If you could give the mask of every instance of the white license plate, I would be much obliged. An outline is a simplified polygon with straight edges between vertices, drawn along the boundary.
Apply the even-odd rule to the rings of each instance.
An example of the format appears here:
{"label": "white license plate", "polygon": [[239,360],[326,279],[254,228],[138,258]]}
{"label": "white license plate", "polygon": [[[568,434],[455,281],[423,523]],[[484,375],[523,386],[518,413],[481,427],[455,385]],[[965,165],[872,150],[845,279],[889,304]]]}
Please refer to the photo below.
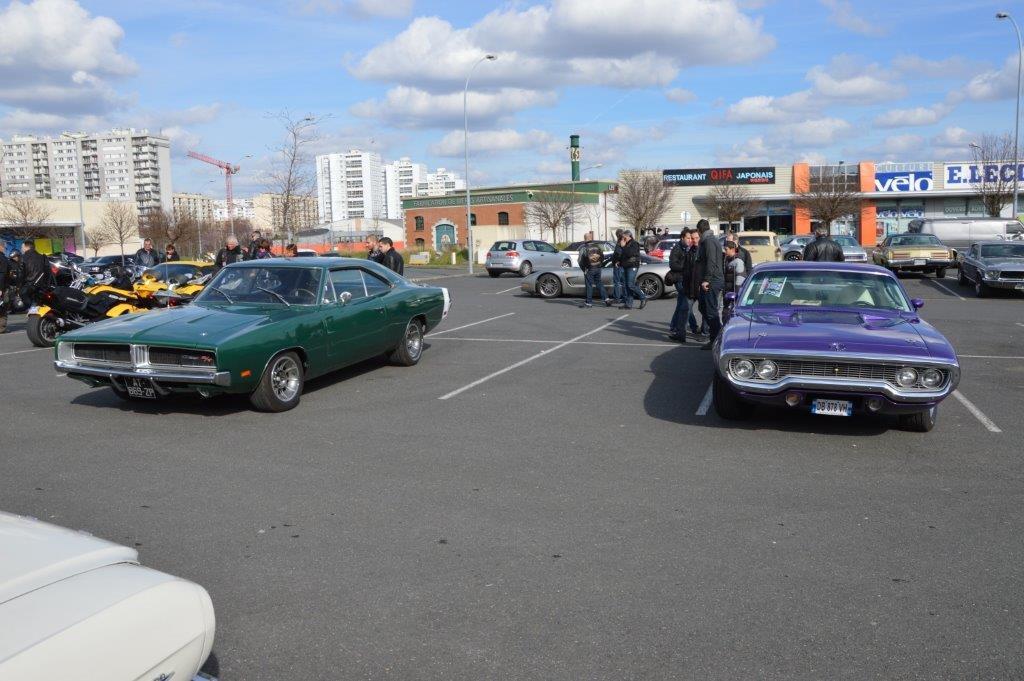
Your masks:
{"label": "white license plate", "polygon": [[38,315],[39,311],[39,307],[34,305],[30,307],[27,314],[32,315]]}
{"label": "white license plate", "polygon": [[917,259],[912,262],[916,266],[922,266],[926,265],[926,260],[921,259]]}
{"label": "white license plate", "polygon": [[136,398],[151,399],[156,399],[157,395],[152,383],[144,379],[130,378],[126,380],[126,388],[129,395]]}
{"label": "white license plate", "polygon": [[811,412],[818,415],[837,416],[852,416],[853,406],[852,402],[846,401],[822,399],[817,399],[812,402]]}

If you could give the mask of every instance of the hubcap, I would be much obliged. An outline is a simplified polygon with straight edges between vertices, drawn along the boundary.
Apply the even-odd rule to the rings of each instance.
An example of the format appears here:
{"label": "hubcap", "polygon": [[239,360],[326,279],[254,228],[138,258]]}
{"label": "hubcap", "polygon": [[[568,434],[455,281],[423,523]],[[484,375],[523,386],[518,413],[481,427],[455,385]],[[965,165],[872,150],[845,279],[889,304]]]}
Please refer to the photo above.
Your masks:
{"label": "hubcap", "polygon": [[557,295],[559,287],[558,281],[551,277],[544,277],[540,283],[541,292],[546,296],[553,296]]}
{"label": "hubcap", "polygon": [[410,323],[406,336],[406,349],[410,357],[414,359],[418,358],[422,350],[422,333],[418,324],[414,323]]}
{"label": "hubcap", "polygon": [[651,297],[657,290],[657,283],[653,280],[649,278],[644,278],[640,283],[640,289],[646,296]]}
{"label": "hubcap", "polygon": [[43,339],[49,342],[54,342],[56,335],[56,325],[54,321],[47,318],[45,318],[40,320],[40,334]]}
{"label": "hubcap", "polygon": [[271,376],[272,389],[276,397],[283,402],[289,402],[295,398],[299,390],[300,369],[294,360],[289,357],[281,357],[275,363],[272,369]]}

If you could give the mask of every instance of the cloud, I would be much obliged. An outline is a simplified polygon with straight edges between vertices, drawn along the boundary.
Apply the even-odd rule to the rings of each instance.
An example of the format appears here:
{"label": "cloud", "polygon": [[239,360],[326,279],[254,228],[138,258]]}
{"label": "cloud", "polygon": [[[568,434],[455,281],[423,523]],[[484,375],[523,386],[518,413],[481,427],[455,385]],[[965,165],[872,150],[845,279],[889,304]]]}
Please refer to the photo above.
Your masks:
{"label": "cloud", "polygon": [[953,106],[946,103],[938,103],[927,107],[916,107],[905,109],[896,109],[890,110],[876,117],[874,123],[877,127],[884,128],[909,127],[931,125],[939,122],[952,112]]}
{"label": "cloud", "polygon": [[[353,115],[404,128],[439,127],[454,127],[463,123],[463,93],[434,94],[414,87],[399,86],[388,90],[384,100],[367,100],[354,105],[349,109]],[[471,125],[475,127],[492,124],[505,119],[517,111],[538,106],[550,106],[556,102],[556,93],[515,88],[504,88],[491,92],[470,92],[468,96],[468,110]]]}
{"label": "cloud", "polygon": [[964,93],[968,99],[979,101],[991,101],[1012,98],[1016,96],[1017,82],[1017,55],[1012,55],[1006,59],[1002,67],[996,70],[988,70],[973,77],[964,88]]}
{"label": "cloud", "polygon": [[958,126],[950,126],[931,139],[932,151],[932,156],[937,160],[966,159],[971,158],[971,151],[969,145],[977,139],[976,134]]}
{"label": "cloud", "polygon": [[0,12],[0,104],[19,109],[57,115],[103,113],[125,105],[125,101],[118,97],[107,81],[133,75],[138,71],[135,63],[118,49],[125,33],[117,23],[107,17],[93,17],[74,0],[35,0],[29,3],[13,2]]}
{"label": "cloud", "polygon": [[170,45],[176,48],[184,48],[189,44],[191,37],[187,32],[175,32],[169,36],[168,41]]}
{"label": "cloud", "polygon": [[889,153],[894,154],[905,154],[911,151],[918,152],[924,145],[924,138],[915,134],[904,134],[902,135],[890,136],[885,139],[883,148]]}
{"label": "cloud", "polygon": [[[549,133],[538,130],[532,130],[524,133],[511,129],[470,131],[469,147],[473,153],[524,151],[532,151],[548,149],[557,143]],[[462,130],[453,130],[447,134],[437,143],[430,146],[428,150],[433,155],[445,157],[461,157],[464,152],[464,134]]]}
{"label": "cloud", "polygon": [[946,79],[960,79],[969,78],[986,69],[978,62],[969,60],[962,56],[956,55],[940,60],[929,60],[917,55],[898,55],[892,59],[891,64],[893,69],[901,75],[917,78]]}
{"label": "cloud", "polygon": [[851,3],[846,0],[821,0],[821,4],[831,10],[829,21],[854,33],[870,37],[877,37],[885,35],[887,31],[884,27],[873,24],[856,14]]}
{"label": "cloud", "polygon": [[666,121],[661,124],[644,128],[637,128],[624,124],[615,126],[603,137],[609,142],[615,144],[633,144],[645,141],[657,141],[663,139],[671,133],[675,123],[671,121]]}
{"label": "cloud", "polygon": [[697,95],[686,89],[677,87],[675,88],[671,88],[665,91],[665,97],[670,101],[682,104],[689,103],[697,99]]}
{"label": "cloud", "polygon": [[810,119],[796,123],[783,125],[776,128],[775,133],[778,139],[793,146],[802,148],[827,146],[832,144],[839,139],[848,135],[853,131],[853,127],[847,120],[831,117]]}
{"label": "cloud", "polygon": [[383,2],[378,0],[299,0],[292,3],[304,14],[328,13],[333,14],[344,11],[354,16],[360,17],[401,18],[411,15],[415,0],[388,0]]}
{"label": "cloud", "polygon": [[741,124],[752,123],[781,123],[798,119],[816,108],[819,104],[814,101],[813,94],[810,90],[806,90],[779,97],[764,95],[746,97],[729,106],[726,111],[726,118],[728,122]]}

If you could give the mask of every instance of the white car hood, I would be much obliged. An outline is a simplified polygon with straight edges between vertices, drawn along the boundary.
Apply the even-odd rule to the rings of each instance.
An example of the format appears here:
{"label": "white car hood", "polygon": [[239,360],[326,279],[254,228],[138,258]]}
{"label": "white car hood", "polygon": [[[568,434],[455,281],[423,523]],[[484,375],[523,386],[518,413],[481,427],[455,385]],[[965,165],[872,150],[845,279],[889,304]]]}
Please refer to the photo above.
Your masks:
{"label": "white car hood", "polygon": [[0,604],[59,581],[94,569],[120,563],[138,563],[138,555],[136,550],[94,537],[84,532],[67,529],[31,518],[0,512]]}

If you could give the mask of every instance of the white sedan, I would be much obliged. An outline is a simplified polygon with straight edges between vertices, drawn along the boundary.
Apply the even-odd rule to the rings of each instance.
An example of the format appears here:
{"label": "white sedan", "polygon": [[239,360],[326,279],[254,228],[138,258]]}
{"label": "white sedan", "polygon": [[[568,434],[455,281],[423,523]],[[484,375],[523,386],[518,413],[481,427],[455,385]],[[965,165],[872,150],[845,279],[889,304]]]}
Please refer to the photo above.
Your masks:
{"label": "white sedan", "polygon": [[89,535],[29,518],[0,512],[0,651],[0,681],[26,681],[30,679],[73,679],[77,681],[100,681],[209,680],[214,678],[199,671],[210,656],[215,630],[214,610],[208,592],[197,584],[138,565],[137,551]]}

